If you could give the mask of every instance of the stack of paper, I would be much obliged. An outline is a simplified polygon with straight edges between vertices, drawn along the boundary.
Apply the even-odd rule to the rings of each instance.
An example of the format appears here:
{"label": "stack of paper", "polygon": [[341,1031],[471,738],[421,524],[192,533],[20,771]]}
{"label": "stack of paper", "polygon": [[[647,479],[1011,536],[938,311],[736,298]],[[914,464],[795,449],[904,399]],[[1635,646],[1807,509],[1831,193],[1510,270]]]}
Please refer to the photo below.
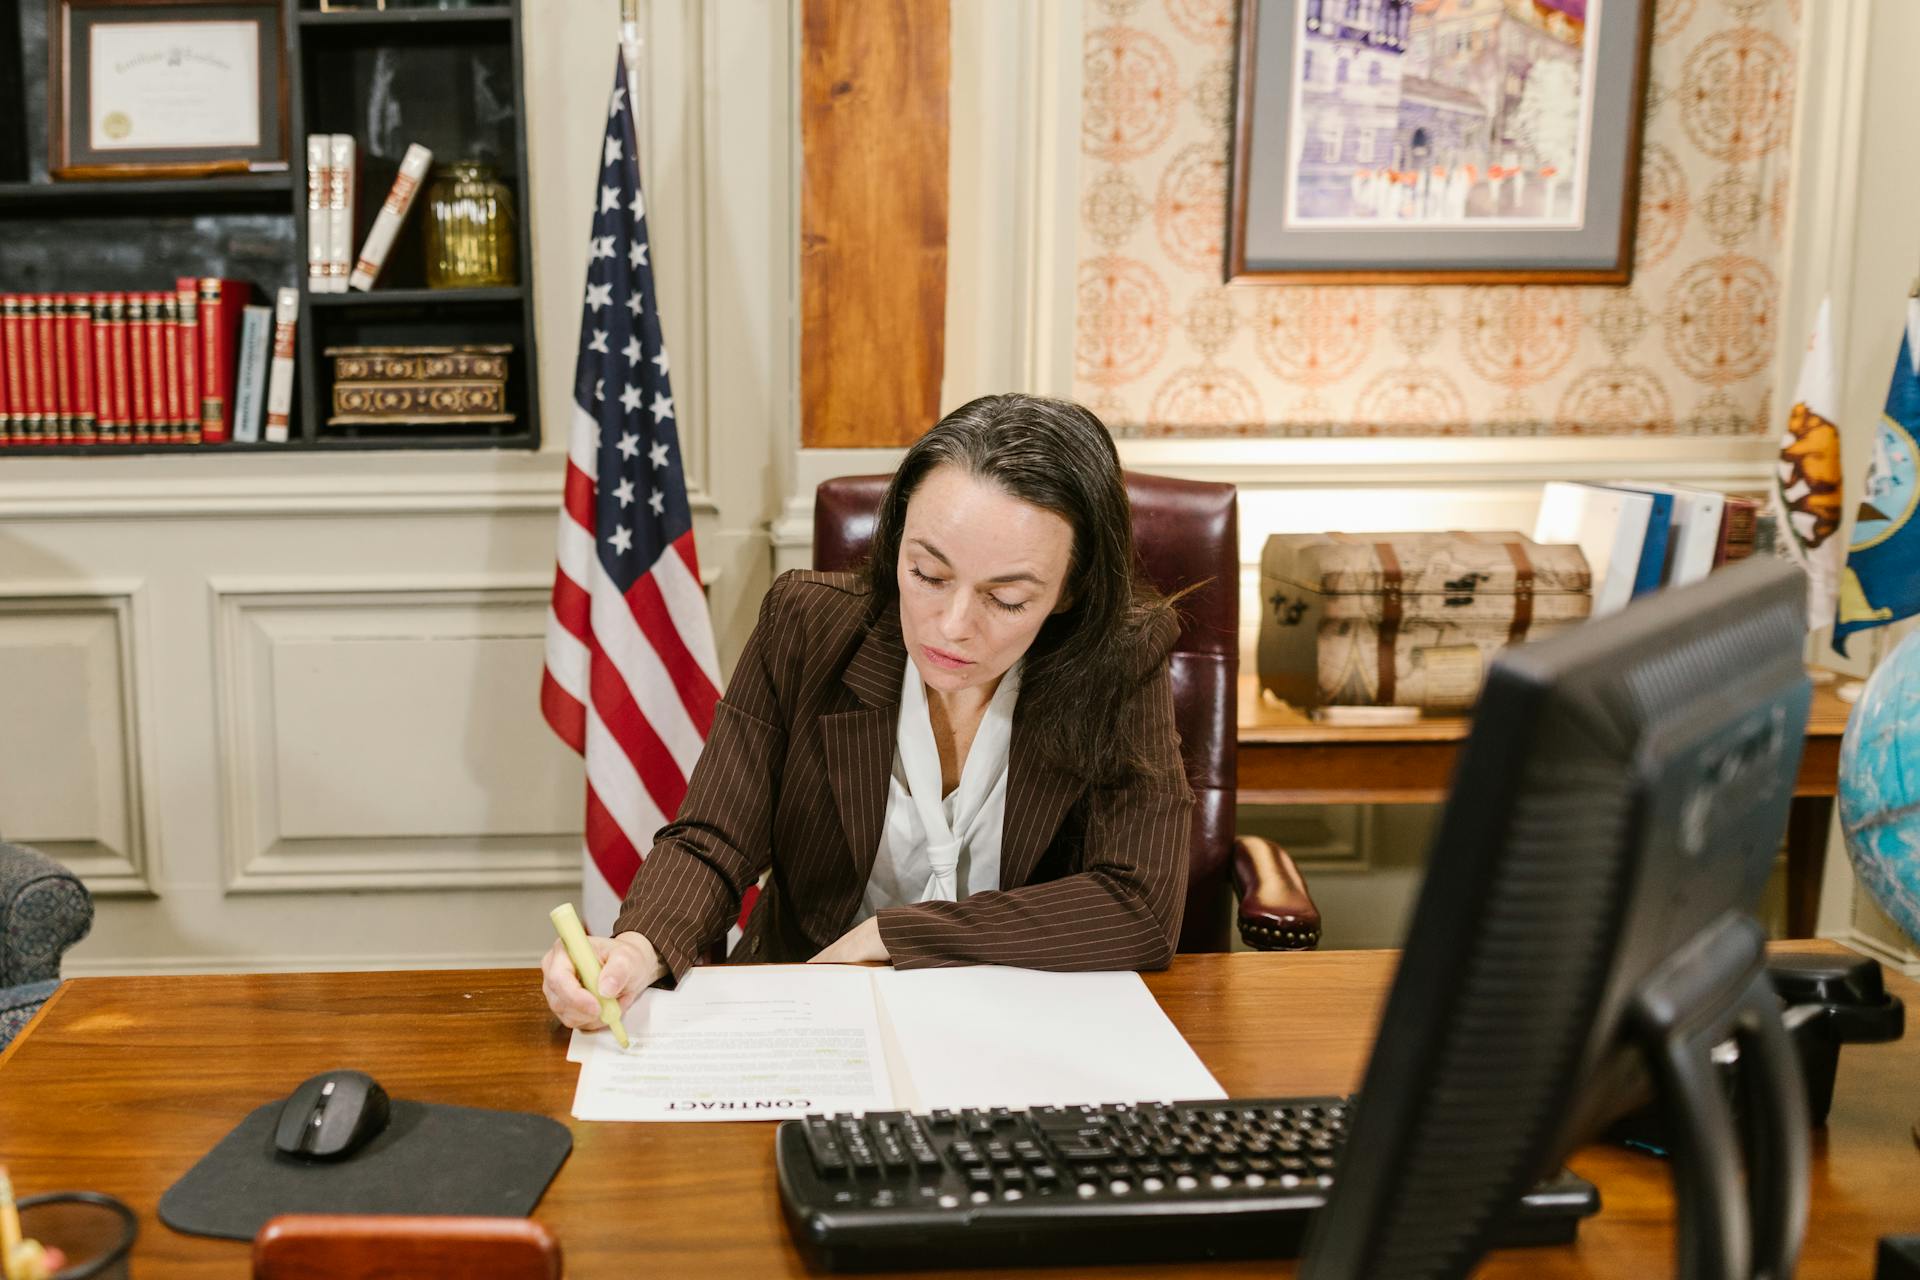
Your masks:
{"label": "stack of paper", "polygon": [[1134,973],[1056,974],[998,967],[904,971],[837,966],[698,967],[674,990],[649,990],[630,1008],[625,1021],[632,1047],[621,1051],[608,1032],[575,1033],[568,1057],[582,1065],[572,1113],[581,1120],[718,1120],[777,1119],[813,1113],[1003,1106],[1016,1108],[1093,1103],[1222,1098],[1226,1096]]}

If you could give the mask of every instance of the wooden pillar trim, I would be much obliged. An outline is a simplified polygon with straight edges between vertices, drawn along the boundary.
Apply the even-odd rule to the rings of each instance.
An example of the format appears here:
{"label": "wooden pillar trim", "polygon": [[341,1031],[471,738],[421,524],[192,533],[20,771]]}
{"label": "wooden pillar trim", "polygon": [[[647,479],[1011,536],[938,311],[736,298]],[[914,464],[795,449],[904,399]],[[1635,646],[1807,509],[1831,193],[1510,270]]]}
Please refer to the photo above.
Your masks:
{"label": "wooden pillar trim", "polygon": [[801,438],[803,447],[890,447],[909,443],[936,420],[943,369],[948,210],[949,0],[804,0],[801,100]]}

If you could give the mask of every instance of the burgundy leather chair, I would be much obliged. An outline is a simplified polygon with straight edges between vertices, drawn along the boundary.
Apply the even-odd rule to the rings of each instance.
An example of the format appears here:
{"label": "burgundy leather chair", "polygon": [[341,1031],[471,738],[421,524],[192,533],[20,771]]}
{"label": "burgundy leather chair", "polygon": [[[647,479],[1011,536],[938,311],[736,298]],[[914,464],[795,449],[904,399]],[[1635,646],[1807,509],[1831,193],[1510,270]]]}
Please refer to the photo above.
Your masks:
{"label": "burgundy leather chair", "polygon": [[[1127,472],[1137,550],[1149,581],[1167,595],[1200,582],[1178,605],[1183,625],[1169,661],[1182,751],[1194,795],[1188,899],[1179,950],[1220,952],[1228,947],[1228,923],[1224,906],[1229,868],[1239,901],[1239,930],[1247,945],[1263,950],[1310,949],[1318,944],[1321,920],[1297,868],[1283,849],[1257,837],[1235,838],[1239,581],[1236,490],[1233,485],[1179,480]],[[813,566],[819,571],[853,570],[867,559],[879,504],[890,476],[837,477],[818,486],[814,514]]]}

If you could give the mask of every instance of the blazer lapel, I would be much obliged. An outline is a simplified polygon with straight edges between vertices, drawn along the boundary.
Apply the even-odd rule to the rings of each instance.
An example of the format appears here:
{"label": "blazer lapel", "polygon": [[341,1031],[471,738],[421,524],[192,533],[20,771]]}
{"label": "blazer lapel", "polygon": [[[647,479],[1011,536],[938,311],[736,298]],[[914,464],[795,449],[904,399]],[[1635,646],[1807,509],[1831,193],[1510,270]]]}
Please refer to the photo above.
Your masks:
{"label": "blazer lapel", "polygon": [[863,887],[872,872],[882,828],[896,734],[899,695],[906,657],[897,615],[874,624],[840,678],[861,705],[849,710],[825,715],[820,719],[827,774],[856,873],[856,883]]}
{"label": "blazer lapel", "polygon": [[1084,789],[1083,781],[1041,759],[1034,745],[1030,719],[1023,716],[1017,703],[1009,751],[1008,788],[1002,830],[1000,888],[1013,890],[1027,883],[1053,839],[1065,814]]}

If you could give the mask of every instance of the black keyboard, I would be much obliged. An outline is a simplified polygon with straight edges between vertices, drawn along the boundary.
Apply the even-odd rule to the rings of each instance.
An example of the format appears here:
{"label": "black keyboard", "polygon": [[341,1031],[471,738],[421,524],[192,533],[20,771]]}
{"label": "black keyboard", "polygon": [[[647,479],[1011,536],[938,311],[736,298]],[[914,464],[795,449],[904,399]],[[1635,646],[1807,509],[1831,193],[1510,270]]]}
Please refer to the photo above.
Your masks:
{"label": "black keyboard", "polygon": [[[775,1159],[783,1208],[798,1245],[815,1267],[832,1270],[1298,1256],[1310,1216],[1332,1193],[1336,1163],[1354,1104],[1349,1098],[1305,1097],[1082,1107],[816,1115],[779,1124]],[[1526,1195],[1495,1247],[1571,1242],[1580,1219],[1598,1211],[1597,1190],[1564,1169]]]}

